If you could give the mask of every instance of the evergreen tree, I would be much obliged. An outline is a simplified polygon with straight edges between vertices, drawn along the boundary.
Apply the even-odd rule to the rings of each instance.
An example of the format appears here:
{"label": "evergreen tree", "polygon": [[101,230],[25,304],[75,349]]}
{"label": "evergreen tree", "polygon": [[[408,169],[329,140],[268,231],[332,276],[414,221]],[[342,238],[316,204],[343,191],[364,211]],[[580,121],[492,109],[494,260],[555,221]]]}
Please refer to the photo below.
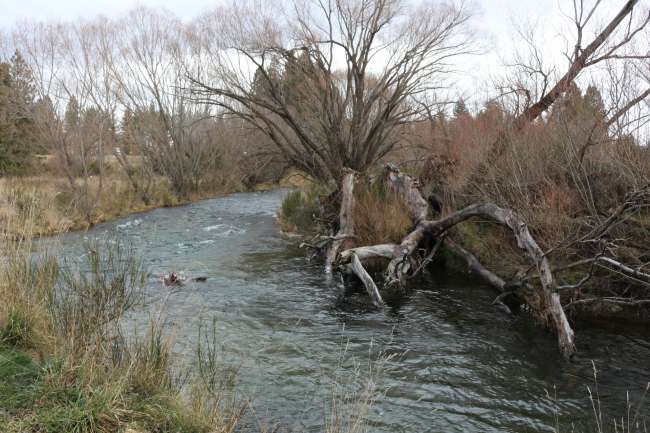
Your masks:
{"label": "evergreen tree", "polygon": [[564,93],[553,105],[549,119],[550,122],[556,122],[570,123],[575,121],[577,116],[582,112],[584,107],[582,94],[580,88],[574,83],[572,83],[567,92]]}
{"label": "evergreen tree", "polygon": [[284,72],[282,76],[282,88],[285,99],[287,103],[295,108],[299,111],[303,111],[306,107],[306,100],[305,89],[308,88],[307,81],[316,77],[313,76],[315,70],[312,66],[312,61],[307,50],[301,50],[298,55],[292,55],[286,64]]}
{"label": "evergreen tree", "polygon": [[25,168],[36,147],[36,137],[34,125],[35,89],[31,72],[18,51],[14,55],[9,62],[0,63],[0,173],[5,174],[19,171]]}
{"label": "evergreen tree", "polygon": [[469,112],[466,106],[466,105],[465,101],[461,98],[455,103],[453,111],[454,117],[454,118],[458,119],[465,116],[469,115]]}
{"label": "evergreen tree", "polygon": [[32,74],[28,66],[18,51],[16,51],[10,62],[10,82],[14,108],[13,112],[15,128],[15,145],[20,149],[20,153],[26,158],[33,153],[36,147],[37,136],[35,133],[35,128],[34,111],[35,107],[36,91]]}
{"label": "evergreen tree", "polygon": [[136,153],[138,148],[139,125],[139,119],[136,113],[134,113],[131,109],[127,108],[124,113],[121,122],[120,129],[120,133],[118,137],[118,143],[121,150],[127,154],[132,154]]}
{"label": "evergreen tree", "polygon": [[71,133],[79,130],[81,117],[79,104],[76,98],[73,95],[68,102],[66,109],[64,120],[64,129],[66,133]]}
{"label": "evergreen tree", "polygon": [[13,158],[13,126],[12,117],[10,113],[10,103],[11,99],[10,82],[10,65],[7,63],[0,63],[0,174],[3,174],[11,167]]}
{"label": "evergreen tree", "polygon": [[262,67],[258,67],[254,76],[252,86],[253,95],[259,98],[266,99],[271,98],[272,87],[275,87],[276,91],[281,93],[283,90],[283,74],[277,60],[272,60],[269,65],[262,69]]}

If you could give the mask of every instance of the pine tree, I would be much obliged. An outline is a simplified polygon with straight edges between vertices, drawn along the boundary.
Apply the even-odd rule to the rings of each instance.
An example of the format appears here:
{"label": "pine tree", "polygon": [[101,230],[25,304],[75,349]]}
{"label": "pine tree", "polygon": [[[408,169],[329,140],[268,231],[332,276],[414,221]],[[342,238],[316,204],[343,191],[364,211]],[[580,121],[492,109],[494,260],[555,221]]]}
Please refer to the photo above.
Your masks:
{"label": "pine tree", "polygon": [[604,122],[606,115],[606,111],[602,96],[600,92],[596,86],[590,85],[587,89],[583,97],[584,101],[585,109],[591,114],[598,120]]}
{"label": "pine tree", "polygon": [[79,130],[80,126],[80,117],[81,117],[79,104],[76,98],[73,95],[68,102],[66,109],[64,120],[64,129],[66,133],[72,133]]}
{"label": "pine tree", "polygon": [[252,93],[255,97],[262,98],[270,98],[271,94],[272,86],[276,86],[276,90],[280,90],[282,83],[282,75],[280,72],[280,67],[274,59],[266,68],[258,67],[253,78],[252,89]]}
{"label": "pine tree", "polygon": [[11,167],[13,158],[12,155],[13,151],[13,126],[12,117],[10,113],[11,92],[10,85],[10,65],[7,63],[0,63],[0,174],[4,174]]}
{"label": "pine tree", "polygon": [[466,105],[465,101],[461,98],[455,103],[453,111],[454,117],[454,118],[458,119],[465,116],[469,115],[469,112],[466,106]]}
{"label": "pine tree", "polygon": [[36,91],[33,78],[31,71],[18,50],[16,51],[10,62],[10,82],[14,108],[13,112],[15,128],[15,144],[25,159],[35,151],[37,138],[35,132],[35,128],[34,111],[35,107]]}
{"label": "pine tree", "polygon": [[34,125],[35,89],[31,72],[29,68],[17,50],[13,57],[7,62],[0,63],[0,173],[5,174],[19,171],[25,168],[36,148],[36,137]]}
{"label": "pine tree", "polygon": [[301,50],[297,56],[291,56],[285,67],[282,79],[283,94],[287,103],[295,108],[299,111],[303,111],[306,107],[306,98],[304,93],[307,86],[307,79],[313,78],[312,73],[314,70],[311,63],[312,61],[307,50]]}
{"label": "pine tree", "polygon": [[137,150],[138,124],[138,118],[134,112],[131,109],[127,108],[122,117],[118,139],[119,146],[122,151],[127,154],[134,154]]}

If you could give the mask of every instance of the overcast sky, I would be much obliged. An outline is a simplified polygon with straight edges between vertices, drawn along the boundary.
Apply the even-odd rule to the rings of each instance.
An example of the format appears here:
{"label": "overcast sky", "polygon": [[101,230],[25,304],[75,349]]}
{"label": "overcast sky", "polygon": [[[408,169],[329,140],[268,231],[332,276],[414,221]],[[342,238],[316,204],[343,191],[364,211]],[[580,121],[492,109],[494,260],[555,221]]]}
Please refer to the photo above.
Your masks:
{"label": "overcast sky", "polygon": [[[538,22],[541,44],[549,58],[555,55],[555,61],[562,61],[561,53],[566,44],[559,36],[563,27],[566,35],[567,26],[569,22],[564,14],[572,14],[572,0],[471,0],[478,10],[473,24],[477,34],[477,39],[482,42],[487,54],[466,61],[462,66],[461,88],[470,89],[476,95],[481,85],[485,86],[488,78],[503,71],[502,63],[511,56],[517,41],[513,23]],[[203,11],[229,0],[0,0],[0,30],[9,31],[16,22],[24,19],[41,21],[56,20],[70,21],[80,18],[92,18],[100,14],[115,17],[137,6],[160,7],[168,9],[184,20],[189,20]],[[602,14],[591,21],[598,23],[610,18],[627,0],[605,0],[600,8]],[[641,0],[642,7],[647,8],[649,0]],[[585,4],[593,4],[594,0],[586,0]]]}
{"label": "overcast sky", "polygon": [[[162,7],[170,10],[183,19],[190,19],[206,9],[218,4],[220,0],[40,0],[0,0],[0,27],[8,29],[18,20],[25,19],[48,20],[73,20],[79,17],[93,17],[100,14],[115,16],[137,6]],[[482,12],[480,17],[481,25],[497,34],[503,33],[504,28],[509,25],[509,16],[513,15],[526,16],[533,16],[545,20],[557,18],[559,14],[560,4],[567,9],[571,4],[571,0],[473,0]],[[622,0],[607,0],[607,3],[623,4]]]}

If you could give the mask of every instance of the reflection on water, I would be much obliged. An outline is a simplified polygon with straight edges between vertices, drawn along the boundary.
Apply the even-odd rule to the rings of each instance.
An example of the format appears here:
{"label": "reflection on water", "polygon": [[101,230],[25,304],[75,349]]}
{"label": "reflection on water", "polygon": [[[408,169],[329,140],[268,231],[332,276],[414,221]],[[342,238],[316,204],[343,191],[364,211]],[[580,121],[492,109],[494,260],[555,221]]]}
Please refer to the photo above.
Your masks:
{"label": "reflection on water", "polygon": [[[388,389],[369,415],[375,432],[529,432],[554,431],[556,412],[564,424],[575,424],[579,432],[584,421],[592,418],[586,387],[593,384],[592,359],[599,370],[599,388],[602,405],[620,417],[624,414],[626,390],[636,397],[650,379],[650,343],[643,333],[619,335],[600,329],[583,329],[578,334],[580,357],[573,363],[564,363],[558,353],[554,339],[522,318],[507,316],[490,306],[494,294],[474,281],[458,277],[447,277],[441,272],[424,277],[407,296],[394,302],[384,311],[373,311],[361,294],[342,297],[338,282],[325,279],[320,265],[308,263],[301,252],[280,234],[274,218],[284,192],[279,190],[261,193],[236,194],[183,207],[160,209],[96,227],[86,234],[68,234],[59,241],[66,256],[78,256],[82,237],[118,236],[130,240],[142,255],[151,274],[147,289],[153,312],[162,301],[177,340],[176,353],[191,358],[200,321],[214,318],[230,362],[240,367],[241,390],[253,397],[258,419],[279,423],[287,429],[321,431],[331,378],[340,361],[343,344],[348,344],[347,355],[362,360],[379,356],[379,352],[399,355],[390,361],[381,383]],[[189,283],[172,293],[160,283],[160,276],[174,270],[191,277],[209,277],[206,283]]]}

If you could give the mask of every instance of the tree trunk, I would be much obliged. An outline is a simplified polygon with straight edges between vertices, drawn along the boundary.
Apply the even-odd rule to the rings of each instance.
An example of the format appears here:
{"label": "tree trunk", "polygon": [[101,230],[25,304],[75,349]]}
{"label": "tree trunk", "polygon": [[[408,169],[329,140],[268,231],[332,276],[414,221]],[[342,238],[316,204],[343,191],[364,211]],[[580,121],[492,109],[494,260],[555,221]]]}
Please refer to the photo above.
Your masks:
{"label": "tree trunk", "polygon": [[325,267],[326,273],[332,273],[333,264],[336,260],[339,251],[344,244],[348,244],[354,235],[354,224],[353,220],[354,200],[354,182],[356,177],[356,173],[349,169],[344,169],[344,174],[342,179],[341,192],[341,203],[339,215],[339,229],[326,255],[326,263]]}

